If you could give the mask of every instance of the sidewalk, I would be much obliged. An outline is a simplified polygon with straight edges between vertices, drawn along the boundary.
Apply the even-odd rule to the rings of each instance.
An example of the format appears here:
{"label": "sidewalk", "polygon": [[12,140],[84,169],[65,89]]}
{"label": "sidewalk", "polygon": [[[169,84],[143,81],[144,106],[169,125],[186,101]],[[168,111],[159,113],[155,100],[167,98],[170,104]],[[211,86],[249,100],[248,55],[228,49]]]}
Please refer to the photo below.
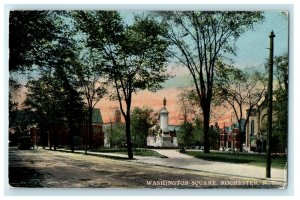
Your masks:
{"label": "sidewalk", "polygon": [[[265,168],[246,164],[236,164],[220,162],[210,161],[200,159],[184,154],[179,153],[177,150],[167,149],[155,149],[153,150],[169,158],[163,158],[140,156],[134,156],[134,160],[127,160],[130,162],[134,162],[167,167],[174,168],[206,172],[217,174],[242,177],[253,178],[283,182],[287,182],[287,169],[271,169],[271,178],[269,179],[265,178]],[[88,155],[96,155],[116,159],[127,159],[127,154],[108,153],[96,152],[92,152],[88,151]],[[86,152],[83,150],[76,150],[75,153],[80,153],[84,154]],[[70,152],[70,150],[66,150],[58,149],[58,151]]]}
{"label": "sidewalk", "polygon": [[184,154],[179,153],[177,150],[163,150],[157,149],[153,151],[155,151],[169,158],[147,158],[145,157],[137,158],[136,162],[151,164],[170,167],[175,168],[186,169],[198,171],[209,172],[218,174],[236,176],[243,177],[256,178],[275,181],[286,182],[287,180],[287,170],[283,169],[271,168],[271,178],[269,179],[265,178],[265,168],[257,166],[245,164],[236,164],[204,160],[200,159]]}

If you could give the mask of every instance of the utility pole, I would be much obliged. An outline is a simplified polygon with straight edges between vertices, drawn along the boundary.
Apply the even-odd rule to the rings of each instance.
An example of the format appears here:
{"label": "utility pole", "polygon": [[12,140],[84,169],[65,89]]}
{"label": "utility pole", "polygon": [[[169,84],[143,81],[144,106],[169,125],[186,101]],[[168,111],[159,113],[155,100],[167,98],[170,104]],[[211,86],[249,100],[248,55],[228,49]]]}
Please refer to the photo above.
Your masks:
{"label": "utility pole", "polygon": [[272,105],[273,85],[273,64],[274,38],[275,36],[273,30],[269,36],[270,40],[269,63],[268,62],[269,67],[268,84],[268,99],[267,97],[268,103],[268,109],[267,122],[268,126],[267,139],[267,143],[266,148],[267,152],[266,171],[266,178],[270,178],[271,176],[271,150],[270,143],[272,136]]}

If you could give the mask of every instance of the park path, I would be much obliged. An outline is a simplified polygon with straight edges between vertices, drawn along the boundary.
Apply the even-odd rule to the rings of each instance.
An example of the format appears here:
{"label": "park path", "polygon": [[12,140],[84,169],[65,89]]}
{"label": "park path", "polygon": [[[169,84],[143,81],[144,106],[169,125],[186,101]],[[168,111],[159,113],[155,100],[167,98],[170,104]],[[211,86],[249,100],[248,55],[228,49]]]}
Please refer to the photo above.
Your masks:
{"label": "park path", "polygon": [[[250,178],[255,178],[282,182],[285,183],[287,182],[287,170],[285,169],[271,168],[271,179],[265,179],[265,167],[257,166],[246,164],[237,164],[221,162],[213,161],[209,161],[201,159],[188,155],[180,153],[179,150],[173,149],[154,149],[152,150],[168,158],[162,158],[146,156],[134,156],[135,160],[128,160],[131,162],[141,163],[167,167],[180,169],[191,170],[202,172],[206,172],[223,175],[232,176],[236,176]],[[97,155],[106,157],[119,158],[126,159],[128,155],[124,154],[111,153],[93,152],[88,151],[88,154],[93,155]],[[85,151],[76,151],[82,153]]]}
{"label": "park path", "polygon": [[[265,168],[263,167],[246,164],[236,164],[204,160],[196,158],[192,156],[180,153],[178,150],[170,149],[155,149],[153,150],[169,158],[142,157],[136,156],[133,162],[137,162],[169,167],[181,169],[185,169],[198,171],[209,172],[217,174],[228,175],[253,178],[265,179]],[[271,174],[272,178],[270,180],[285,182],[287,181],[287,170],[283,169],[271,168]]]}

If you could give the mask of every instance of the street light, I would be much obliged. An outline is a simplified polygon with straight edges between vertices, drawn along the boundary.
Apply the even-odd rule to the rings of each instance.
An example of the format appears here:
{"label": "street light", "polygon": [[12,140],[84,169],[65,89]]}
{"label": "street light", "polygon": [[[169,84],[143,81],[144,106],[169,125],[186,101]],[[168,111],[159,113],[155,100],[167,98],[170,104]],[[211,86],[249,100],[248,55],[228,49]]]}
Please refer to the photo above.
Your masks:
{"label": "street light", "polygon": [[272,137],[272,103],[273,77],[273,64],[274,38],[275,36],[273,30],[269,36],[270,40],[269,64],[268,62],[269,66],[268,89],[268,99],[267,97],[268,103],[268,110],[267,121],[268,125],[267,138],[266,150],[267,150],[266,169],[266,178],[270,178],[271,176],[271,154],[270,141]]}

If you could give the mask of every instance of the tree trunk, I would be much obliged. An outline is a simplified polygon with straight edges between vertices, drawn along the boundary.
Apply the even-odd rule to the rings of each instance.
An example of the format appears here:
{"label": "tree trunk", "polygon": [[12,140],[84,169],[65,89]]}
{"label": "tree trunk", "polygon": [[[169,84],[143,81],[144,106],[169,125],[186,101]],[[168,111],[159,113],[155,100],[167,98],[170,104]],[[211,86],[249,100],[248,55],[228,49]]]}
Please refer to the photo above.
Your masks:
{"label": "tree trunk", "polygon": [[74,143],[73,132],[73,128],[71,128],[70,131],[70,142],[71,148],[71,152],[74,153]]}
{"label": "tree trunk", "polygon": [[203,115],[204,119],[203,117],[204,133],[204,153],[208,153],[210,152],[209,135],[210,130],[209,126],[210,116],[210,110],[209,106],[207,106],[204,104],[202,104]]}
{"label": "tree trunk", "polygon": [[51,131],[52,130],[48,129],[48,141],[49,149],[52,150],[52,136]]}
{"label": "tree trunk", "polygon": [[53,141],[54,151],[58,150],[57,149],[57,144],[56,141],[57,143],[56,138],[56,134],[57,133],[53,132]]}
{"label": "tree trunk", "polygon": [[243,143],[244,131],[243,133],[241,123],[242,117],[239,121],[239,138],[240,148],[240,152],[243,152]]}
{"label": "tree trunk", "polygon": [[126,123],[126,133],[127,145],[128,157],[129,159],[133,159],[133,154],[132,143],[131,138],[130,117],[130,106],[128,110],[127,108],[127,114],[125,119]]}
{"label": "tree trunk", "polygon": [[42,141],[43,149],[45,149],[47,141],[47,132],[45,132],[45,131],[41,129]]}
{"label": "tree trunk", "polygon": [[91,148],[92,144],[92,137],[93,129],[92,125],[93,119],[92,120],[93,114],[93,108],[91,107],[89,107],[88,111],[89,109],[88,116],[89,114],[88,121],[88,125],[89,129],[88,134],[88,140],[89,148]]}
{"label": "tree trunk", "polygon": [[57,149],[57,135],[55,125],[54,125],[52,129],[53,135],[53,139],[54,151],[58,150]]}
{"label": "tree trunk", "polygon": [[88,132],[88,125],[87,114],[85,111],[84,117],[85,121],[84,125],[84,129],[83,132],[84,130],[84,134],[85,148],[85,154],[87,154],[88,142],[88,134],[87,136]]}
{"label": "tree trunk", "polygon": [[71,152],[74,153],[74,126],[72,121],[71,119],[69,123],[70,131],[70,140]]}

